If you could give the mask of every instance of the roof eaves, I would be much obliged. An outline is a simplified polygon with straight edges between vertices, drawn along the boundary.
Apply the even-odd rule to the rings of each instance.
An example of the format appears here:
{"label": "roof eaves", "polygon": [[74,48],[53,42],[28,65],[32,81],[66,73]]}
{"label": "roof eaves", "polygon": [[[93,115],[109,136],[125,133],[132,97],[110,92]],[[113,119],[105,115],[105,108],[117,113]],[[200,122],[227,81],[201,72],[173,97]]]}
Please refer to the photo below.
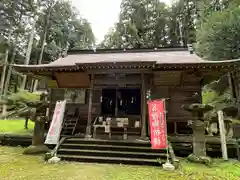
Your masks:
{"label": "roof eaves", "polygon": [[188,69],[195,68],[193,69],[199,68],[203,69],[220,68],[218,69],[224,68],[239,67],[240,65],[240,59],[236,59],[234,60],[216,61],[209,61],[205,60],[193,63],[192,62],[174,63],[157,63],[155,67],[157,69]]}
{"label": "roof eaves", "polygon": [[64,66],[55,66],[48,64],[49,65],[45,64],[47,65],[13,65],[14,68],[21,72],[42,72],[47,71],[45,72],[58,71],[75,71],[79,69],[76,65]]}

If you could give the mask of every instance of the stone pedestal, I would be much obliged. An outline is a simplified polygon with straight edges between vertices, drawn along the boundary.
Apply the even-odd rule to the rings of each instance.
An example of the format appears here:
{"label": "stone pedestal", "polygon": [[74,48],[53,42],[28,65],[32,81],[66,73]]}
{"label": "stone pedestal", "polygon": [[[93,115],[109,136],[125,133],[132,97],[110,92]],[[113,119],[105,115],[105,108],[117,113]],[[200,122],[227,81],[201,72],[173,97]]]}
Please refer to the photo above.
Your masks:
{"label": "stone pedestal", "polygon": [[[205,125],[203,117],[204,117],[204,113],[205,113],[213,109],[213,107],[209,105],[206,105],[197,103],[195,104],[187,105],[183,105],[183,109],[187,111],[191,112],[194,120],[192,121],[191,122],[190,126],[192,127],[193,133],[193,154],[189,156],[192,157],[194,157],[195,160],[196,158],[196,161],[199,160],[199,162],[206,157],[206,151],[205,132]],[[190,160],[193,159],[193,158],[189,158]]]}

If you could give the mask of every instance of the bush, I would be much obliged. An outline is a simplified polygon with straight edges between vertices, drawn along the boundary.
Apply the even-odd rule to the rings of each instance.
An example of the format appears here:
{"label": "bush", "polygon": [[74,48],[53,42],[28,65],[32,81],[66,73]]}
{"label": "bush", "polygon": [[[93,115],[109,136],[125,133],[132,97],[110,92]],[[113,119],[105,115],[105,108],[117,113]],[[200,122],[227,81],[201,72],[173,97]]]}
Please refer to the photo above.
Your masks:
{"label": "bush", "polygon": [[27,103],[25,102],[39,101],[40,99],[40,95],[35,93],[31,93],[27,91],[19,91],[19,92],[11,94],[8,97],[7,95],[7,100],[14,102],[12,103],[20,102]]}
{"label": "bush", "polygon": [[230,95],[229,89],[222,93],[219,93],[215,91],[210,88],[205,88],[202,92],[202,100],[203,104],[209,104],[213,106],[216,110],[222,109],[231,104],[231,93]]}
{"label": "bush", "polygon": [[27,107],[27,103],[31,102],[35,102],[40,100],[40,94],[35,93],[31,93],[27,91],[18,91],[20,92],[10,94],[5,97],[4,98],[0,103],[0,104],[4,104],[7,105],[7,111],[17,111],[23,108]]}

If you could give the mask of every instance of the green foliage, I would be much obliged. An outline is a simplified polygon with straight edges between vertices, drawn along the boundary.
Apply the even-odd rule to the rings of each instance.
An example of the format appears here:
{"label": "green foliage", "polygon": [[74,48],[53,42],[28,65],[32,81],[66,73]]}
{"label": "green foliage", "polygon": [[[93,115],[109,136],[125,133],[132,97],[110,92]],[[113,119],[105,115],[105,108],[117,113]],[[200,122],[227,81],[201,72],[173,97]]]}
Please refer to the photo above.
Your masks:
{"label": "green foliage", "polygon": [[[197,32],[197,38],[196,49],[198,54],[206,59],[211,60],[219,60],[236,59],[240,57],[240,48],[239,44],[240,34],[240,9],[236,6],[240,6],[240,1],[231,0],[225,1],[213,1],[215,2],[203,0],[198,3],[199,5],[200,15],[198,27]],[[206,86],[203,91],[203,102],[208,103],[212,105],[217,109],[222,109],[232,104],[231,95],[229,88],[228,76],[226,75],[221,77],[218,81],[215,81]]]}
{"label": "green foliage", "polygon": [[[5,49],[9,49],[9,58],[10,60],[13,47],[17,46],[17,55],[20,54],[21,58],[15,58],[14,63],[23,64],[25,59],[29,37],[32,29],[36,30],[34,38],[34,43],[29,64],[36,64],[39,57],[42,42],[43,42],[44,32],[47,32],[46,43],[44,50],[43,59],[44,59],[43,63],[48,63],[60,57],[62,53],[66,51],[68,48],[73,49],[86,48],[93,45],[95,42],[95,38],[92,31],[90,23],[85,19],[82,18],[76,8],[72,6],[71,2],[63,0],[59,1],[51,0],[16,0],[12,1],[4,0],[0,2],[0,14],[1,18],[0,25],[0,54],[5,53]],[[33,24],[35,18],[37,21],[36,25]],[[50,18],[48,18],[48,14],[50,14]],[[6,40],[10,40],[9,44]],[[1,55],[0,60],[3,59]]]}
{"label": "green foliage", "polygon": [[[77,10],[73,7],[69,1],[64,1],[60,0],[62,1],[57,1],[53,3],[52,7],[47,6],[44,11],[39,17],[37,21],[37,25],[36,28],[42,40],[43,36],[43,32],[47,31],[46,44],[44,51],[43,57],[44,63],[48,63],[57,59],[69,49],[85,49],[91,47],[95,42],[95,38],[90,24],[87,20],[82,18]],[[40,44],[36,46],[36,49],[33,49],[33,56],[35,57],[35,62],[40,51]],[[46,14],[50,13],[50,17],[48,23],[47,27]],[[31,63],[37,63],[33,62]]]}
{"label": "green foliage", "polygon": [[69,49],[73,49],[71,50],[78,49],[88,49],[92,47],[95,43],[95,37],[90,24],[86,19],[80,19],[80,20],[75,18],[75,19],[70,22],[73,28],[70,33],[69,36],[68,42],[69,44]]}
{"label": "green foliage", "polygon": [[210,89],[204,89],[202,92],[202,103],[205,104],[209,104],[213,102],[214,100],[218,95],[216,92]]}
{"label": "green foliage", "polygon": [[222,76],[222,78],[221,76],[219,80],[211,82],[211,83],[207,85],[207,89],[208,88],[215,91],[221,95],[227,91],[229,87],[228,75],[226,74]]}
{"label": "green foliage", "polygon": [[231,95],[229,91],[228,90],[223,93],[221,93],[221,94],[209,88],[204,88],[202,92],[202,100],[204,104],[209,104],[213,106],[215,110],[216,109],[222,109],[227,106],[230,105],[231,105],[232,101],[231,100]]}
{"label": "green foliage", "polygon": [[228,9],[224,11],[211,13],[207,18],[208,19],[206,22],[202,23],[201,28],[198,29],[197,34],[197,45],[196,47],[198,54],[209,60],[219,60],[236,59],[240,57],[240,41],[239,43],[240,37],[240,8],[235,8],[233,9]]}
{"label": "green foliage", "polygon": [[[0,5],[0,64],[22,64],[27,64],[48,63],[53,61],[65,54],[68,49],[85,49],[90,47],[95,44],[95,38],[90,24],[87,20],[82,18],[76,8],[72,6],[71,2],[63,0],[58,1],[54,0],[16,0],[12,1],[6,0],[1,0]],[[8,90],[12,91],[11,87],[14,83],[19,88],[19,82],[18,78],[12,78],[12,68],[7,68],[6,74],[3,74],[3,77],[7,77],[3,81],[4,87],[1,87],[4,95]],[[23,87],[24,83],[20,86]],[[5,60],[6,58],[6,62],[2,62]]]}
{"label": "green foliage", "polygon": [[[240,2],[236,0],[202,0],[198,1],[192,0],[183,0],[173,1],[172,5],[169,6],[156,0],[122,0],[119,18],[119,22],[114,25],[109,31],[100,45],[103,48],[133,48],[146,47],[173,46],[177,46],[181,44],[181,42],[186,46],[187,44],[196,42],[196,27],[201,28],[203,23],[208,23],[208,20],[213,12],[226,10],[227,8],[231,8],[240,5]],[[206,28],[207,33],[208,28]]]}
{"label": "green foliage", "polygon": [[9,101],[11,103],[12,101],[12,104],[21,103],[25,103],[29,102],[38,101],[40,100],[40,95],[35,93],[31,93],[27,91],[18,91],[20,92],[10,94],[10,95],[5,98],[5,100]]}
{"label": "green foliage", "polygon": [[27,110],[28,110],[27,103],[34,102],[36,102],[40,100],[40,96],[39,94],[31,93],[27,91],[20,91],[17,93],[13,93],[9,95],[5,96],[1,102],[1,104],[5,104],[8,105],[8,111],[17,112],[19,110],[23,110],[23,112],[22,111],[18,113],[23,113]]}
{"label": "green foliage", "polygon": [[229,8],[231,9],[232,8],[238,7],[240,5],[240,1],[238,0],[201,0],[197,2],[198,10],[199,21],[204,22],[208,21],[208,16],[212,14],[214,12],[220,11],[224,11]]}
{"label": "green foliage", "polygon": [[[119,18],[119,22],[115,24],[115,26],[109,30],[103,41],[100,45],[100,47],[105,48],[149,48],[167,46],[179,46],[182,39],[184,46],[195,41],[195,32],[194,19],[196,12],[196,5],[195,1],[187,1],[183,0],[174,2],[170,8],[164,3],[160,2],[157,0],[122,0],[120,13]],[[181,36],[180,32],[180,28],[183,33]]]}
{"label": "green foliage", "polygon": [[[230,121],[234,124],[239,124],[239,120],[232,120],[232,118],[238,118],[238,109],[237,105],[233,102],[231,97],[232,95],[229,91],[229,89],[227,89],[223,92],[219,92],[214,90],[209,87],[205,87],[202,92],[202,99],[203,103],[209,104],[213,106],[214,108],[214,110],[205,114],[205,119],[207,120],[214,121],[218,121],[218,117],[217,112],[219,110],[223,110],[225,116],[230,117],[231,117]],[[228,121],[229,119],[225,119],[225,121]]]}

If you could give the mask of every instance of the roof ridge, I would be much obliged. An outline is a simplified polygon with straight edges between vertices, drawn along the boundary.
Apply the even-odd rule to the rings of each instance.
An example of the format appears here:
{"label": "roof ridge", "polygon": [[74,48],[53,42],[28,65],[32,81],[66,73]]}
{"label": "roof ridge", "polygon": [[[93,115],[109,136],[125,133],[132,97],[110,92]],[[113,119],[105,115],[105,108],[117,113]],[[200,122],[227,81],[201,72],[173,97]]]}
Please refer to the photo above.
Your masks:
{"label": "roof ridge", "polygon": [[188,51],[188,48],[186,47],[158,47],[154,48],[137,48],[113,49],[97,49],[91,50],[93,49],[77,50],[69,50],[67,53],[67,55],[78,54],[101,54],[122,53],[138,53],[155,52],[161,52],[178,51]]}

